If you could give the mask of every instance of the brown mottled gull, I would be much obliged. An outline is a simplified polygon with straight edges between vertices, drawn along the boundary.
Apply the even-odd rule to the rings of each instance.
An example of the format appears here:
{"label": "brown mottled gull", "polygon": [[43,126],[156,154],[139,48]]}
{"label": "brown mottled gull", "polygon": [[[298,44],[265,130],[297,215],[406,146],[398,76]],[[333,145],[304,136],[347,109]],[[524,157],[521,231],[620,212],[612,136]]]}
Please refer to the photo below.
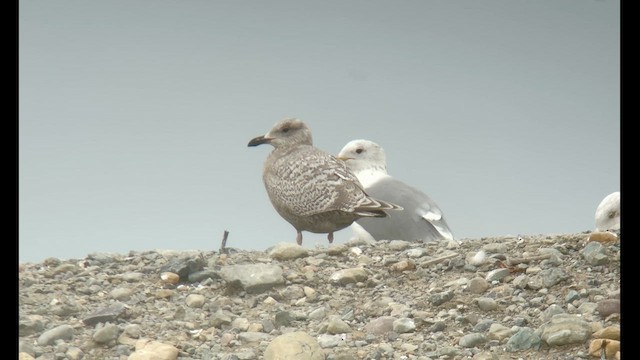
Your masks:
{"label": "brown mottled gull", "polygon": [[267,143],[275,147],[265,161],[263,171],[263,181],[271,203],[278,213],[296,229],[297,233],[296,241],[300,246],[302,242],[302,231],[317,233],[328,233],[329,242],[333,242],[333,233],[350,225],[357,219],[365,217],[387,217],[385,210],[401,210],[400,206],[372,198],[367,195],[355,174],[349,170],[344,162],[312,145],[312,135],[305,123],[298,119],[285,119],[275,124],[267,134],[252,139],[247,146],[256,146]]}
{"label": "brown mottled gull", "polygon": [[[387,174],[385,151],[377,144],[368,140],[353,140],[345,145],[337,157],[346,161],[347,165],[356,175],[367,193],[374,197],[400,205],[405,209],[401,212],[394,212],[386,218],[374,222],[367,219],[360,219],[351,227],[356,236],[367,238],[369,234],[376,240],[395,240],[418,241],[453,240],[453,236],[440,208],[429,196],[417,189]],[[366,232],[362,232],[363,227]]]}

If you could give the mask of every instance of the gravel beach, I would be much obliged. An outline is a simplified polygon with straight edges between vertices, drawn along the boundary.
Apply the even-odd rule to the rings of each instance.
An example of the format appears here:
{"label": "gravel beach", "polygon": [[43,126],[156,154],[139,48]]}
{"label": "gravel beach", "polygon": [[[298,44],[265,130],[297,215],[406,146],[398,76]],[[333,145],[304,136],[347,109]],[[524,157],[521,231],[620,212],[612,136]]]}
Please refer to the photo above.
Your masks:
{"label": "gravel beach", "polygon": [[132,251],[126,254],[90,254],[82,259],[46,259],[41,263],[19,263],[19,359],[130,359],[205,359],[238,360],[315,359],[338,360],[375,359],[620,359],[620,234],[586,232],[570,234],[509,236],[422,243],[400,241],[350,242],[308,250],[293,243],[280,243],[264,251],[227,250],[223,255],[218,251]]}

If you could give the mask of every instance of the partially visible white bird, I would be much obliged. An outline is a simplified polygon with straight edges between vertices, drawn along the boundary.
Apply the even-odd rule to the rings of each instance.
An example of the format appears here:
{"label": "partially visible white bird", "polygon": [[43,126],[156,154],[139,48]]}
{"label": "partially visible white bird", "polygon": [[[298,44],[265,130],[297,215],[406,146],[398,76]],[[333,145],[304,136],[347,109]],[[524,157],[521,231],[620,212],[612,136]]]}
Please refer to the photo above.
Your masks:
{"label": "partially visible white bird", "polygon": [[345,161],[347,165],[356,175],[367,193],[372,197],[399,205],[405,210],[389,213],[386,218],[380,218],[375,220],[362,218],[357,220],[352,226],[353,235],[358,238],[367,238],[362,232],[362,227],[376,240],[434,241],[439,240],[453,240],[453,236],[440,208],[429,196],[417,189],[391,176],[387,172],[385,152],[382,147],[372,141],[359,139],[351,141],[344,146],[337,157]]}
{"label": "partially visible white bird", "polygon": [[619,230],[620,228],[620,218],[621,214],[620,201],[620,191],[614,192],[608,195],[601,201],[596,210],[595,215],[595,219],[596,231]]}

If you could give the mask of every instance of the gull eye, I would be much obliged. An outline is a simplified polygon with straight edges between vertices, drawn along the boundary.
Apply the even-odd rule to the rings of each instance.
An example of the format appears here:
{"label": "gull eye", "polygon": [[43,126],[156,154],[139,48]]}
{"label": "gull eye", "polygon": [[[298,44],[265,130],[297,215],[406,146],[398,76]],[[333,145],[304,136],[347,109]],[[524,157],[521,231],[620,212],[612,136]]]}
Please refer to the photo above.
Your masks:
{"label": "gull eye", "polygon": [[355,152],[358,154],[361,154],[364,150],[361,148],[358,148],[358,150],[357,148]]}
{"label": "gull eye", "polygon": [[283,129],[282,127],[282,132],[287,133],[289,131],[289,127],[284,127]]}

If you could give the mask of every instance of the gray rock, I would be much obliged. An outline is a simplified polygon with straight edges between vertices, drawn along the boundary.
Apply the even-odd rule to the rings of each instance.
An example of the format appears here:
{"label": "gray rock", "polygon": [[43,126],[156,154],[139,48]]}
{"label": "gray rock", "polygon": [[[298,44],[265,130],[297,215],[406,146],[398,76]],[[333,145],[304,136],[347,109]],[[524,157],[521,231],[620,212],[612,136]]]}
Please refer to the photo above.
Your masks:
{"label": "gray rock", "polygon": [[559,314],[552,317],[550,321],[541,326],[537,331],[540,335],[541,339],[546,342],[549,346],[559,346],[563,345],[584,343],[588,339],[592,332],[590,324],[582,318],[574,315],[563,314]]}
{"label": "gray rock", "polygon": [[73,338],[74,334],[74,329],[69,325],[61,325],[46,331],[39,336],[37,340],[37,344],[41,346],[47,345],[51,345],[55,340],[61,339],[68,340]]}
{"label": "gray rock", "polygon": [[620,299],[605,299],[597,303],[597,310],[602,317],[605,318],[612,314],[616,313],[620,313]]}
{"label": "gray rock", "polygon": [[136,345],[136,351],[131,354],[126,360],[176,360],[179,352],[177,348],[171,345],[155,341],[140,340]]}
{"label": "gray rock", "polygon": [[235,318],[231,323],[231,327],[242,332],[246,332],[249,328],[250,324],[249,320],[245,318]]}
{"label": "gray rock", "polygon": [[381,335],[393,330],[393,324],[396,318],[389,316],[382,316],[371,320],[368,324],[364,326],[364,331],[371,334]]}
{"label": "gray rock", "polygon": [[65,353],[66,358],[69,360],[79,360],[83,358],[84,356],[84,352],[80,348],[71,346],[73,347],[69,347]]}
{"label": "gray rock", "polygon": [[221,277],[232,287],[239,287],[251,294],[261,293],[274,287],[274,286],[283,285],[284,281],[282,268],[276,265],[262,264],[248,264],[244,265],[228,265],[221,268],[220,273]]}
{"label": "gray rock", "polygon": [[565,298],[566,303],[570,303],[576,300],[578,300],[580,299],[580,295],[577,291],[573,290],[569,290]]}
{"label": "gray rock", "polygon": [[18,346],[18,352],[21,353],[23,352],[33,356],[35,355],[35,350],[34,346],[33,341],[20,340]]}
{"label": "gray rock", "polygon": [[160,267],[157,272],[160,273],[167,272],[171,272],[175,273],[179,275],[180,279],[189,279],[190,274],[198,272],[202,270],[206,264],[205,258],[199,257],[187,256],[185,257],[178,257],[170,259],[167,263]]}
{"label": "gray rock", "polygon": [[265,333],[271,333],[276,327],[274,323],[271,319],[263,319],[261,322],[261,324]]}
{"label": "gray rock", "polygon": [[[293,300],[298,299],[305,297],[305,293],[302,287],[298,285],[290,285],[285,288],[281,293],[281,295],[286,299],[290,299],[288,300],[295,299]],[[299,246],[294,244],[294,246],[300,247]]]}
{"label": "gray rock", "polygon": [[444,292],[437,293],[429,295],[429,301],[430,301],[432,305],[437,306],[449,301],[453,298],[454,294],[452,291],[446,291]]}
{"label": "gray rock", "polygon": [[539,274],[542,278],[543,285],[548,288],[553,286],[565,280],[568,280],[570,277],[563,268],[559,267],[552,267],[554,268],[542,270]]}
{"label": "gray rock", "polygon": [[92,326],[98,323],[115,322],[116,319],[123,315],[126,311],[126,306],[122,303],[117,302],[107,307],[102,308],[89,315],[82,320],[85,325]]}
{"label": "gray rock", "polygon": [[477,333],[471,333],[465,335],[461,337],[459,341],[459,345],[466,348],[477,347],[475,346],[481,345],[487,342],[488,341],[487,337],[483,334]]}
{"label": "gray rock", "polygon": [[406,255],[411,258],[419,258],[428,255],[428,252],[424,249],[420,248],[416,248],[414,249],[410,249],[406,251]]}
{"label": "gray rock", "polygon": [[204,269],[200,271],[196,271],[189,273],[188,277],[188,281],[191,283],[201,282],[206,280],[209,279],[218,279],[220,278],[220,274],[216,270],[210,269]]}
{"label": "gray rock", "polygon": [[23,319],[19,320],[19,337],[25,337],[34,334],[39,333],[43,331],[45,327],[43,320],[42,322],[43,317],[39,315],[30,315]]}
{"label": "gray rock", "polygon": [[319,320],[323,319],[326,315],[326,310],[324,307],[320,307],[318,308],[313,310],[308,316],[310,320]]}
{"label": "gray rock", "polygon": [[482,250],[489,254],[503,254],[507,252],[508,252],[508,246],[502,243],[489,243],[482,246]]}
{"label": "gray rock", "polygon": [[232,320],[231,316],[221,309],[212,314],[212,315],[209,320],[209,324],[214,327],[218,328],[222,328],[222,326],[226,325],[230,325]]}
{"label": "gray rock", "polygon": [[200,294],[190,294],[185,298],[185,303],[188,307],[193,308],[201,308],[204,304],[206,299],[204,295]]}
{"label": "gray rock", "polygon": [[413,320],[409,318],[401,318],[394,320],[394,321],[392,325],[393,327],[393,331],[399,334],[415,332],[416,326]]}
{"label": "gray rock", "polygon": [[289,326],[294,320],[294,316],[291,312],[287,311],[280,311],[276,313],[275,318],[274,324],[276,328],[280,328],[284,326]]}
{"label": "gray rock", "polygon": [[489,287],[489,283],[484,279],[480,277],[475,277],[469,281],[468,286],[469,291],[473,294],[481,294],[485,292]]}
{"label": "gray rock", "polygon": [[490,319],[483,319],[479,321],[474,326],[472,330],[474,332],[482,333],[490,330],[490,328],[494,322],[494,320]]}
{"label": "gray rock", "polygon": [[269,251],[269,255],[274,259],[279,260],[291,260],[295,259],[309,256],[309,251],[305,248],[296,244],[292,243],[278,243]]}
{"label": "gray rock", "polygon": [[68,263],[65,263],[58,266],[51,271],[51,275],[54,276],[60,274],[66,273],[67,272],[75,273],[79,271],[79,269],[76,265]]}
{"label": "gray rock", "polygon": [[560,306],[556,304],[551,304],[543,313],[543,318],[545,321],[549,321],[554,316],[558,314],[562,314],[565,313],[564,309]]}
{"label": "gray rock", "polygon": [[501,324],[496,323],[492,323],[488,331],[487,337],[491,340],[496,340],[501,341],[511,336],[513,333],[511,329]]}
{"label": "gray rock", "polygon": [[484,311],[492,311],[497,309],[498,305],[494,299],[487,297],[481,297],[476,299],[477,304],[480,309]]}
{"label": "gray rock", "polygon": [[506,350],[510,352],[514,352],[522,350],[533,349],[537,350],[541,344],[541,340],[537,333],[533,331],[533,329],[526,327],[519,329],[514,335],[510,337],[508,341],[507,340]]}
{"label": "gray rock", "polygon": [[352,283],[362,282],[367,280],[368,276],[367,272],[361,268],[354,268],[350,269],[346,269],[340,270],[331,275],[330,279],[331,283],[339,285],[346,285]]}
{"label": "gray rock", "polygon": [[271,335],[259,332],[242,332],[238,334],[238,339],[243,343],[256,343],[262,341],[267,341],[271,339]]}
{"label": "gray rock", "polygon": [[345,343],[345,336],[342,334],[331,335],[329,334],[320,334],[317,339],[318,343],[321,348],[331,348],[346,344]]}
{"label": "gray rock", "polygon": [[109,294],[110,297],[117,300],[121,301],[125,301],[129,300],[134,293],[134,290],[130,288],[124,287],[120,287],[113,289]]}
{"label": "gray rock", "polygon": [[405,249],[411,246],[411,242],[403,240],[391,240],[388,246],[390,250],[396,251],[400,251]]}
{"label": "gray rock", "polygon": [[593,266],[604,265],[608,264],[610,260],[607,251],[606,247],[598,242],[592,241],[585,246],[582,252],[582,255],[586,262]]}
{"label": "gray rock", "polygon": [[351,329],[349,325],[340,318],[340,316],[335,315],[331,315],[329,319],[327,326],[327,332],[330,334],[338,334],[347,333],[351,332]]}
{"label": "gray rock", "polygon": [[120,331],[119,327],[116,325],[107,323],[102,327],[96,330],[91,338],[97,343],[102,344],[107,344],[117,339]]}
{"label": "gray rock", "polygon": [[485,277],[488,282],[499,281],[505,278],[511,274],[512,273],[508,270],[510,269],[503,268],[499,268],[497,269],[491,270]]}
{"label": "gray rock", "polygon": [[528,275],[520,275],[515,278],[512,282],[515,288],[520,289],[525,289],[528,285],[530,280]]}
{"label": "gray rock", "polygon": [[145,280],[145,279],[148,275],[145,274],[140,272],[126,272],[128,273],[124,273],[119,276],[120,279],[126,282],[141,282]]}
{"label": "gray rock", "polygon": [[128,335],[129,337],[134,338],[140,338],[142,335],[142,330],[140,325],[136,324],[129,324],[124,327],[124,333]]}

